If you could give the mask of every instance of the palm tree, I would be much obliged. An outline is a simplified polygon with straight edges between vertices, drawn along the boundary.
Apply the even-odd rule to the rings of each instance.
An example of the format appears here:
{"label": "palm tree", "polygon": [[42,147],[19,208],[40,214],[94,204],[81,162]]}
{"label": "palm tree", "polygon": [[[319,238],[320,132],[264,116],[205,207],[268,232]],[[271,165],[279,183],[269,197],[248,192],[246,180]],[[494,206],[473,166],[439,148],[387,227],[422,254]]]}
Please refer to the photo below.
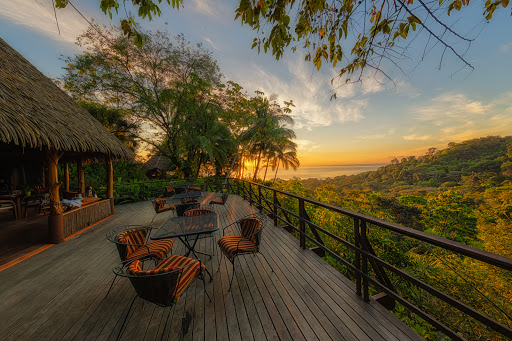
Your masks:
{"label": "palm tree", "polygon": [[295,170],[300,166],[300,162],[297,157],[296,151],[294,150],[284,150],[276,155],[275,162],[273,169],[275,169],[275,174],[273,182],[275,182],[277,177],[277,173],[280,166],[281,165],[287,170],[291,167]]}
{"label": "palm tree", "polygon": [[253,99],[253,103],[255,108],[255,124],[251,127],[254,131],[252,138],[252,142],[250,150],[254,157],[255,163],[255,168],[253,177],[253,181],[256,180],[260,167],[262,157],[269,154],[276,144],[282,143],[283,140],[295,138],[295,133],[290,129],[285,127],[286,124],[293,124],[293,118],[288,114],[292,112],[289,107],[292,103],[285,103],[287,106],[283,108],[276,102],[277,96],[271,94],[270,98],[264,97],[262,93],[257,93],[260,95]]}

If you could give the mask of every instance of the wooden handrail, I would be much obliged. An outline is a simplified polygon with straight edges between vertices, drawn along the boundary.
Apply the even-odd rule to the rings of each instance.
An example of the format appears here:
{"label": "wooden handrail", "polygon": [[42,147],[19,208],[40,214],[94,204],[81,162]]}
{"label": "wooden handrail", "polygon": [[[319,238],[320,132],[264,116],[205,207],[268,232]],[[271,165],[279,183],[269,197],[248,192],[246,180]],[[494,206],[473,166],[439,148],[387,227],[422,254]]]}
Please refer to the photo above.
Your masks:
{"label": "wooden handrail", "polygon": [[[348,210],[332,205],[250,181],[231,178],[225,184],[226,178],[206,178],[206,183],[211,190],[216,190],[218,182],[230,192],[241,196],[252,204],[257,204],[261,211],[271,214],[276,226],[280,221],[290,226],[298,233],[301,247],[306,247],[306,243],[313,243],[341,264],[355,272],[356,293],[368,301],[370,284],[426,320],[436,328],[454,339],[463,339],[458,334],[398,294],[387,277],[384,269],[415,285],[462,312],[476,319],[496,331],[512,339],[512,329],[492,319],[397,268],[376,256],[366,235],[370,225],[379,227],[398,234],[442,248],[486,263],[510,271],[512,270],[512,259],[460,243],[380,219]],[[306,210],[306,204],[312,205],[323,208],[353,219],[354,243],[347,241],[312,222]],[[354,252],[355,257],[353,263],[348,262],[332,250],[326,247],[320,236],[319,232],[349,248]],[[296,200],[296,213],[290,211],[279,202],[278,194]],[[182,179],[167,181],[156,181],[151,183],[165,182],[167,184],[178,182],[188,181],[196,179]],[[125,185],[141,185],[146,188],[144,181],[137,183],[115,184],[114,187]],[[368,264],[378,274],[377,278],[372,277],[369,273]],[[313,233],[312,237],[306,231],[307,225]],[[291,219],[299,224],[293,224]],[[268,198],[264,196],[272,193]]]}

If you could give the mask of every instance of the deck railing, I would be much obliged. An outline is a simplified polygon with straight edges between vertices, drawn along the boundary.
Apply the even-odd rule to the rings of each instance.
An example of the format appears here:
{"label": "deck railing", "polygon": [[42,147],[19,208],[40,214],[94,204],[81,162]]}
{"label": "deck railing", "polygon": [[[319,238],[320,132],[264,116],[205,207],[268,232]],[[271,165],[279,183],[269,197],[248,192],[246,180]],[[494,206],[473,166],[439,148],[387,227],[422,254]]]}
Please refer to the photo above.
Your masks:
{"label": "deck railing", "polygon": [[[454,330],[445,324],[439,316],[434,317],[402,294],[393,286],[393,282],[404,282],[419,289],[434,298],[456,309],[466,316],[478,321],[497,333],[496,338],[512,339],[512,328],[492,318],[407,272],[375,252],[372,246],[376,242],[369,236],[378,229],[382,229],[397,236],[398,240],[409,240],[418,245],[424,245],[427,251],[432,251],[428,245],[459,256],[464,256],[510,272],[512,268],[512,259],[495,254],[460,243],[352,211],[246,180],[218,178],[192,179],[142,183],[116,184],[115,189],[117,203],[131,196],[140,197],[139,201],[151,196],[162,196],[165,190],[165,185],[175,185],[185,182],[196,182],[203,183],[207,190],[217,192],[226,191],[240,196],[247,200],[272,218],[275,226],[281,226],[294,234],[299,240],[300,248],[310,248],[318,254],[339,264],[352,272],[356,293],[368,302],[372,293],[377,294],[374,298],[391,310],[397,302],[432,325],[437,330],[455,340],[465,340],[462,330]],[[332,231],[331,227],[320,226],[310,218],[310,213],[321,208],[338,216],[350,225],[351,233],[343,238]],[[335,250],[327,247],[327,238],[350,251],[344,254],[345,258],[340,255],[339,248]],[[137,193],[130,192],[129,186],[137,187]],[[502,313],[511,321],[508,313],[501,309]],[[125,186],[129,190],[120,191]],[[446,315],[443,320],[450,318]]]}
{"label": "deck railing", "polygon": [[[369,234],[372,229],[381,228],[405,238],[409,238],[418,243],[426,243],[450,252],[468,257],[508,271],[512,271],[512,259],[495,254],[460,243],[369,216],[346,210],[342,208],[283,191],[257,183],[238,179],[231,179],[226,183],[223,178],[208,182],[213,188],[223,188],[224,184],[230,192],[241,196],[274,219],[274,225],[283,225],[298,236],[300,247],[314,246],[317,252],[324,253],[347,268],[354,272],[356,287],[356,293],[368,302],[371,291],[386,293],[378,295],[380,301],[390,309],[394,306],[394,300],[425,320],[437,329],[454,340],[465,340],[460,331],[456,332],[439,320],[429,314],[399,293],[393,286],[389,277],[399,278],[423,291],[474,319],[507,338],[512,338],[512,328],[493,319],[479,311],[439,290],[376,255],[370,242]],[[331,231],[314,223],[307,213],[319,208],[334,212],[351,220],[353,229],[352,238],[342,238]],[[322,239],[321,234],[324,238],[330,238],[353,252],[354,256],[352,260],[343,259],[336,251],[327,247]],[[288,205],[280,204],[286,200]]]}

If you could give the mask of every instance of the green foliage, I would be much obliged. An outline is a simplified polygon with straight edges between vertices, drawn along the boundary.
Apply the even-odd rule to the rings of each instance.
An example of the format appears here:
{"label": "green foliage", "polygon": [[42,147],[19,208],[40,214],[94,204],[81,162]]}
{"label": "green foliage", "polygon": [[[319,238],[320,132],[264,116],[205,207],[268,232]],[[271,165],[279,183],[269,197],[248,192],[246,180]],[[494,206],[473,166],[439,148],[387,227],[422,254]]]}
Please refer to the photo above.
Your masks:
{"label": "green foliage", "polygon": [[451,190],[427,197],[427,201],[423,211],[424,223],[426,228],[426,232],[467,244],[476,239],[477,233],[477,220],[472,209],[465,204],[461,195],[459,195]]}
{"label": "green foliage", "polygon": [[[452,144],[445,150],[430,149],[425,156],[396,159],[389,165],[374,172],[323,180],[313,179],[278,183],[280,188],[353,211],[418,229],[511,258],[512,252],[512,183],[510,175],[503,171],[503,164],[511,161],[511,137],[489,137]],[[512,276],[510,272],[389,231],[370,224],[367,234],[375,253],[382,259],[450,296],[510,327],[511,320],[507,317],[512,310]],[[390,278],[398,293],[429,314],[470,340],[506,339],[452,307],[415,286],[389,273]],[[351,219],[322,208],[306,205],[307,211],[313,222],[348,241],[353,243],[353,223]],[[446,336],[436,331],[425,321],[398,304],[393,312],[418,333],[429,340],[448,340]],[[323,234],[324,245],[351,263],[355,259],[352,251]],[[332,257],[325,257],[327,261],[348,277],[353,279],[353,273]],[[424,187],[427,182],[436,187]],[[287,205],[297,204],[291,201]],[[370,274],[375,275],[371,268]]]}

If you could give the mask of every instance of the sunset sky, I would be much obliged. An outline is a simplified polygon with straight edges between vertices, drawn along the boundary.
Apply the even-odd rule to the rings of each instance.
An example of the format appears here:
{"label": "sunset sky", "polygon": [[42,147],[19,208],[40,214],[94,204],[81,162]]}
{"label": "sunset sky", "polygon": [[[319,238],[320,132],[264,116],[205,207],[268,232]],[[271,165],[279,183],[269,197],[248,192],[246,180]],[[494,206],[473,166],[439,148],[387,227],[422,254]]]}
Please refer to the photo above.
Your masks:
{"label": "sunset sky", "polygon": [[[298,155],[302,165],[322,165],[376,163],[387,163],[394,157],[424,154],[429,147],[444,148],[450,142],[491,135],[511,135],[512,117],[512,42],[510,9],[497,13],[490,24],[482,23],[480,7],[470,11],[467,17],[458,24],[463,33],[472,30],[469,36],[478,36],[465,55],[476,69],[461,69],[462,63],[448,54],[439,68],[442,49],[434,47],[420,64],[404,61],[405,74],[395,69],[385,70],[395,81],[382,84],[372,78],[359,85],[345,85],[337,90],[338,100],[330,100],[333,90],[330,82],[335,70],[324,66],[319,73],[311,63],[304,62],[304,53],[300,51],[294,54],[289,51],[277,62],[271,55],[259,54],[251,48],[254,32],[233,19],[237,1],[214,1],[184,0],[184,8],[177,11],[162,3],[163,15],[151,22],[143,21],[143,28],[169,31],[172,35],[182,33],[192,42],[199,42],[212,51],[226,80],[232,80],[242,85],[249,95],[253,95],[255,90],[263,90],[267,95],[278,94],[280,100],[293,100],[296,106],[293,111],[298,147]],[[63,63],[58,56],[79,53],[80,49],[74,44],[75,38],[87,28],[87,23],[72,7],[57,11],[61,34],[58,33],[51,2],[47,0],[0,0],[0,36],[46,75],[52,78],[61,76]],[[87,17],[101,23],[110,22],[98,7],[99,0],[82,0],[72,2]],[[422,46],[419,39],[412,49]],[[119,20],[115,19],[112,23],[117,26]]]}

